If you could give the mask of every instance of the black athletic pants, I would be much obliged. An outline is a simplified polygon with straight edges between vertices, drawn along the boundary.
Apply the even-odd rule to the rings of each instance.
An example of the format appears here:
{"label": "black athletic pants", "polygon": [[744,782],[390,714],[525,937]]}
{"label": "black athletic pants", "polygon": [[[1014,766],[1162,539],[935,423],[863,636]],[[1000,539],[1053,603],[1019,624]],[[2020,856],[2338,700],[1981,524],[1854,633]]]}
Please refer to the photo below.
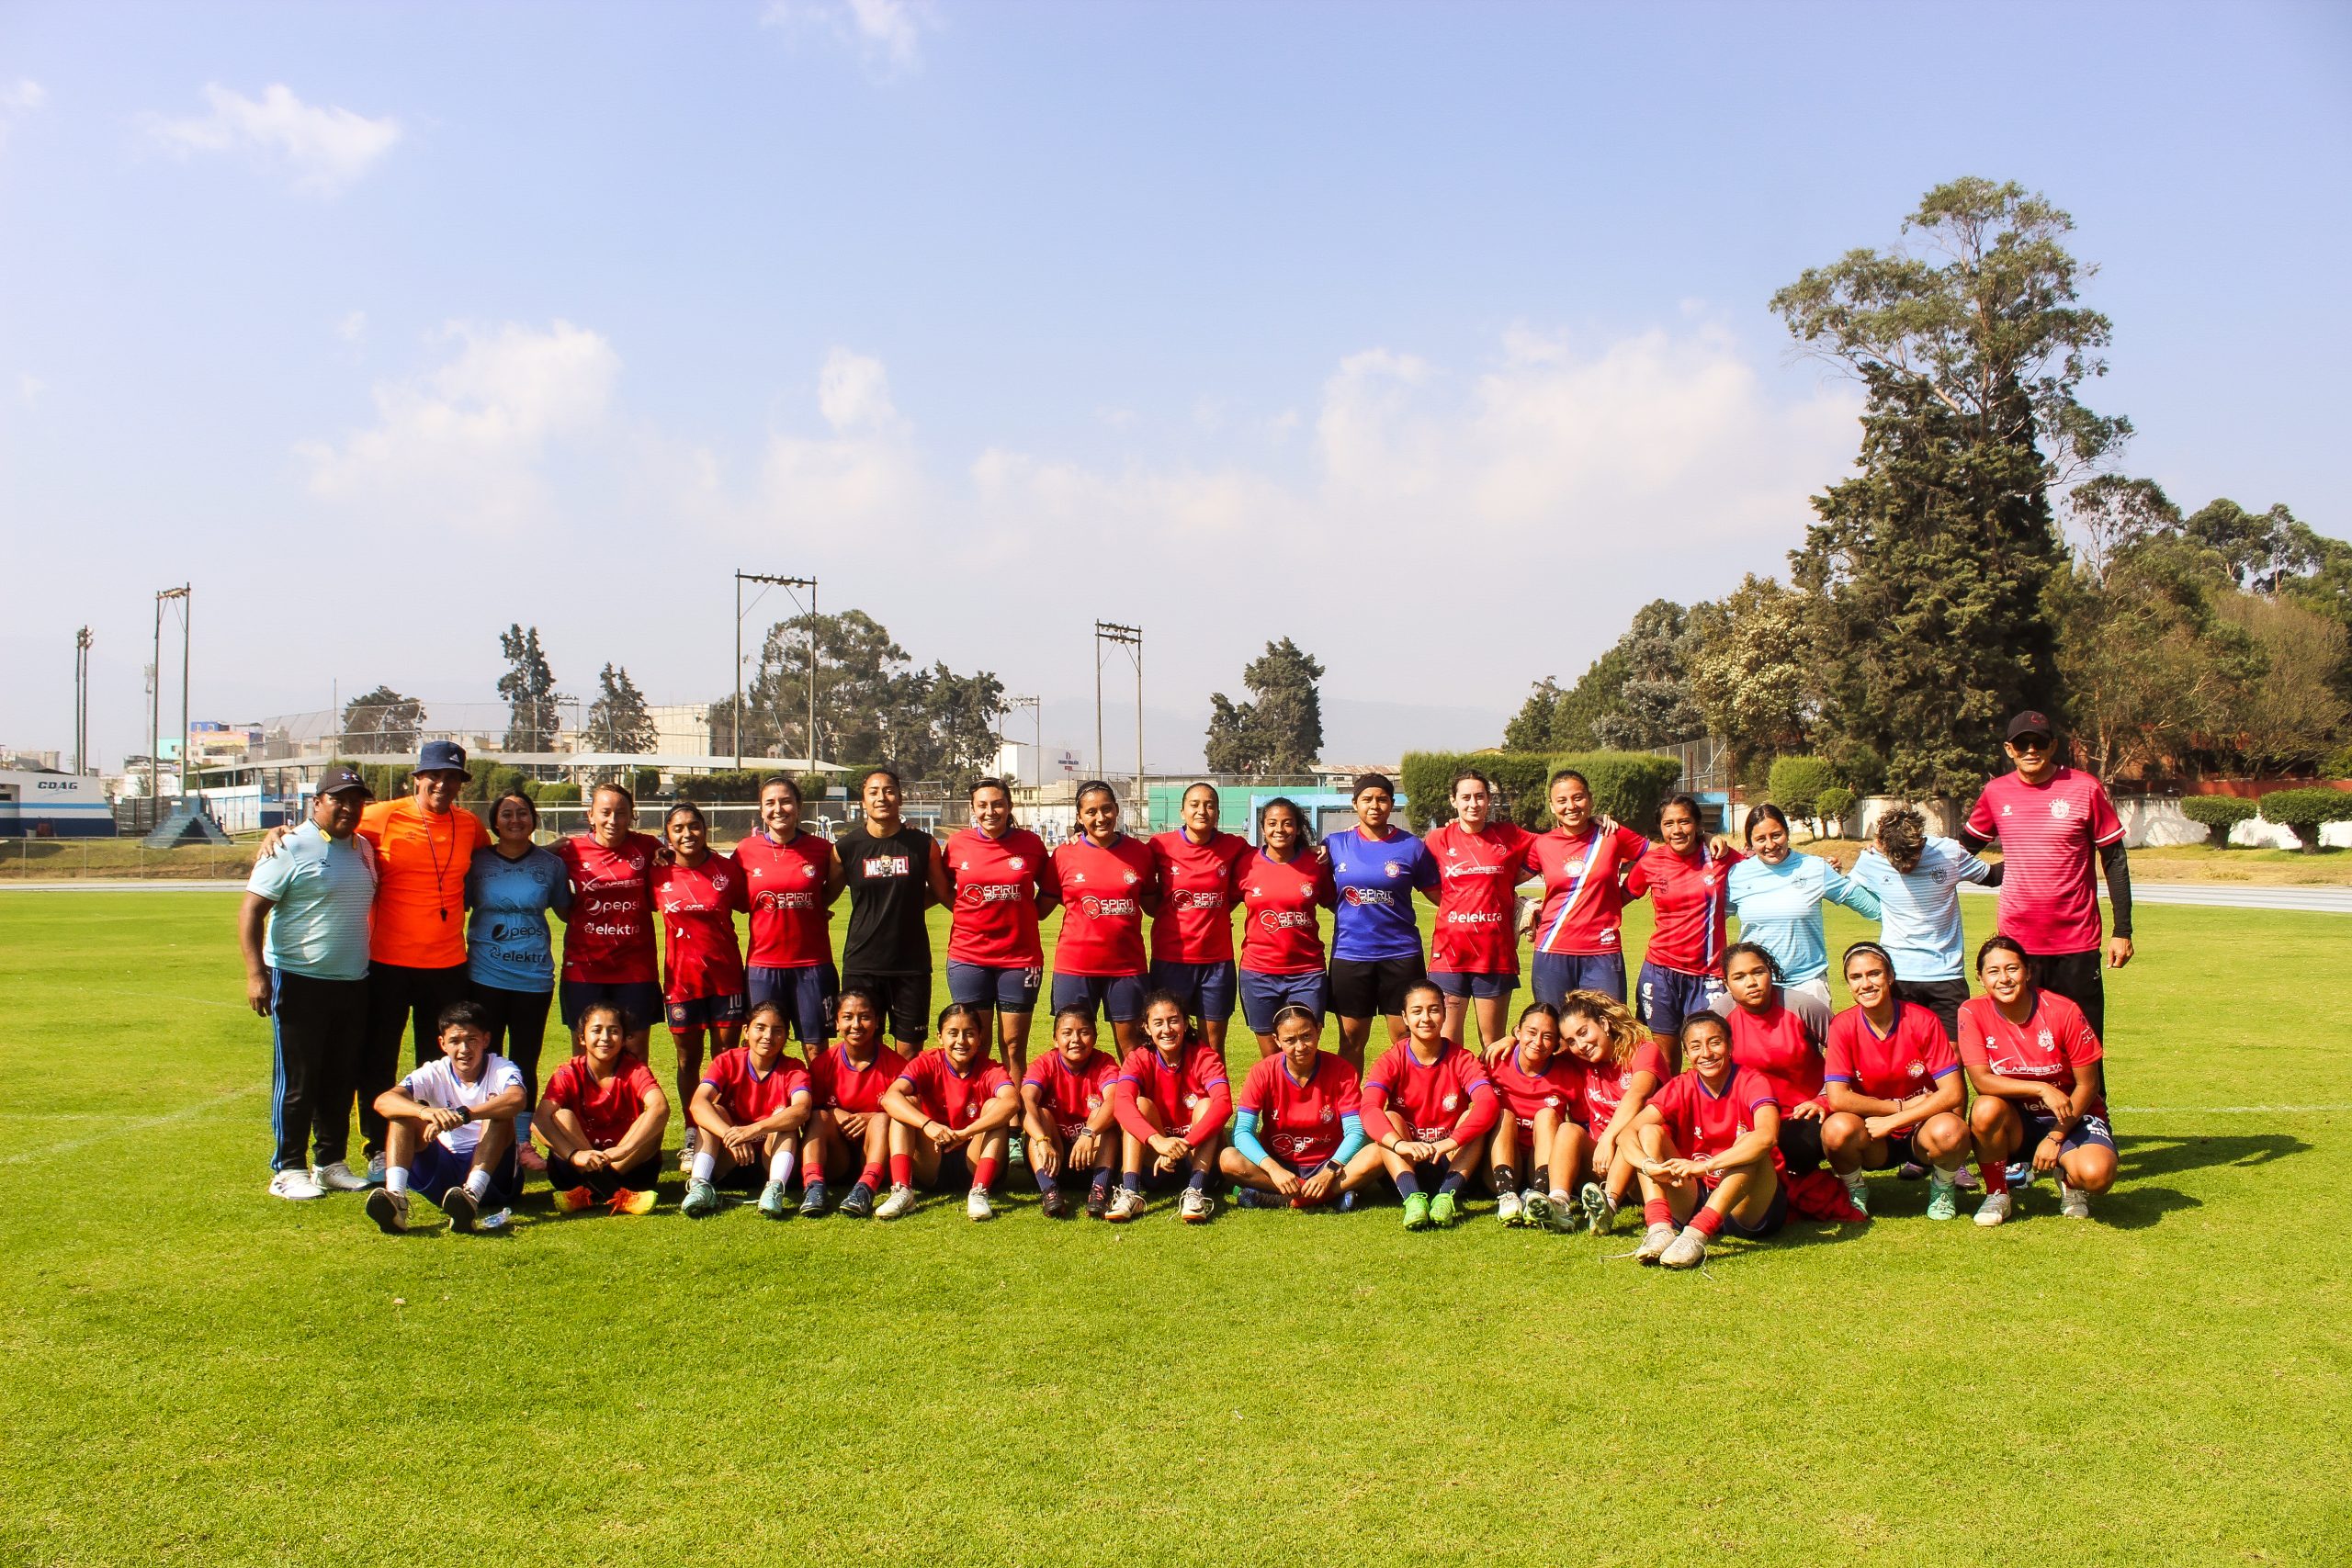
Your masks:
{"label": "black athletic pants", "polygon": [[371,1156],[385,1150],[387,1132],[386,1121],[374,1111],[374,1100],[401,1077],[398,1066],[402,1033],[413,1030],[413,1065],[421,1065],[437,1053],[438,1016],[444,1006],[470,998],[471,990],[465,964],[441,968],[422,968],[373,963],[366,984],[368,1020],[364,1052],[358,1066],[359,1118],[366,1151]]}
{"label": "black athletic pants", "polygon": [[539,1088],[538,1066],[553,996],[552,991],[522,991],[473,984],[472,996],[491,1015],[491,1051],[513,1060],[522,1074],[526,1093],[526,1112],[536,1110]]}
{"label": "black athletic pants", "polygon": [[325,1166],[346,1159],[356,1072],[367,1033],[367,981],[316,979],[273,969],[272,981],[274,1171],[300,1170],[311,1165]]}

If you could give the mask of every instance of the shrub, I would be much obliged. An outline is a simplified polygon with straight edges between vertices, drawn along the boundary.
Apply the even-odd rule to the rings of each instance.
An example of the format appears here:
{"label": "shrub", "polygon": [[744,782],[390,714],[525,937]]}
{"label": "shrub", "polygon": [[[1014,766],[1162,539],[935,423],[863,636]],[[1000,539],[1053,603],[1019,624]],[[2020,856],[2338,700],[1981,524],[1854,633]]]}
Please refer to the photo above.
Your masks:
{"label": "shrub", "polygon": [[1842,835],[1843,819],[1854,807],[1858,800],[1854,792],[1841,785],[1833,785],[1820,792],[1815,803],[1815,810],[1826,833],[1832,836]]}
{"label": "shrub", "polygon": [[1498,798],[1497,816],[1537,831],[1552,826],[1547,794],[1551,774],[1566,767],[1584,774],[1591,789],[1597,812],[1645,831],[1655,832],[1658,807],[1681,773],[1680,760],[1649,753],[1611,752],[1553,754],[1527,752],[1410,752],[1402,759],[1397,784],[1407,799],[1406,815],[1417,830],[1426,830],[1452,818],[1449,786],[1455,773],[1474,768],[1493,781]]}
{"label": "shrub", "polygon": [[582,799],[580,785],[568,782],[548,782],[539,785],[536,797],[541,805],[577,805]]}
{"label": "shrub", "polygon": [[2222,795],[2195,795],[2183,797],[2179,805],[2185,817],[2208,828],[2212,840],[2222,847],[2228,847],[2230,830],[2239,822],[2252,818],[2256,815],[2256,805],[2244,799]]}
{"label": "shrub", "polygon": [[2295,832],[2306,852],[2315,852],[2319,847],[2319,829],[2324,822],[2352,820],[2352,793],[2323,788],[2301,788],[2278,791],[2261,796],[2260,814],[2264,820],[2288,827]]}
{"label": "shrub", "polygon": [[1809,755],[1790,755],[1774,759],[1768,774],[1767,795],[1792,816],[1817,821],[1821,813],[1817,803],[1824,792],[1837,785],[1836,774],[1825,759]]}

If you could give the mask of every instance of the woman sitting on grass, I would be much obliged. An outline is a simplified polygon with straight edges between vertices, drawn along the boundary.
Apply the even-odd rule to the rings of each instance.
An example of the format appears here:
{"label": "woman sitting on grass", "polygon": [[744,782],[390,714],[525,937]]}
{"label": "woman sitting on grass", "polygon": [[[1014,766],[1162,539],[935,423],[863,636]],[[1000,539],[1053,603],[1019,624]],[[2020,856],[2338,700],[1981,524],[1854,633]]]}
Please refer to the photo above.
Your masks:
{"label": "woman sitting on grass", "polygon": [[788,1017],[781,1002],[766,999],[752,1009],[741,1045],[720,1052],[704,1070],[687,1111],[701,1134],[682,1212],[695,1219],[717,1212],[723,1188],[760,1185],[759,1213],[775,1221],[789,1217],[786,1189],[813,1103],[808,1072],[786,1054]]}
{"label": "woman sitting on grass", "polygon": [[1082,1179],[1089,1185],[1084,1212],[1092,1219],[1105,1219],[1123,1144],[1115,1124],[1113,1089],[1119,1065],[1097,1046],[1097,1031],[1090,1010],[1078,1004],[1059,1009],[1053,1021],[1053,1047],[1030,1062],[1020,1087],[1028,1164],[1041,1194],[1041,1210],[1046,1218],[1066,1218],[1072,1213],[1064,1183]]}
{"label": "woman sitting on grass", "polygon": [[1961,1004],[1958,1052],[1977,1097],[1970,1119],[1986,1194],[1974,1219],[1979,1225],[1998,1225],[2010,1217],[2015,1203],[2003,1166],[2013,1155],[2029,1162],[2028,1184],[2037,1173],[2055,1172],[2064,1217],[2088,1218],[2089,1198],[2110,1189],[2117,1171],[2117,1155],[2103,1095],[2102,1045],[2080,1008],[2070,999],[2030,984],[2028,956],[2017,941],[1996,934],[1980,946],[1976,968],[1985,994]]}
{"label": "woman sitting on grass", "polygon": [[1406,1037],[1380,1056],[1363,1081],[1362,1118],[1405,1205],[1405,1228],[1414,1231],[1452,1224],[1459,1216],[1459,1190],[1486,1153],[1486,1137],[1498,1115],[1498,1103],[1488,1074],[1476,1055],[1442,1036],[1446,999],[1437,985],[1423,979],[1408,985],[1402,997]]}
{"label": "woman sitting on grass", "polygon": [[1857,1207],[1868,1213],[1868,1188],[1860,1173],[1922,1163],[1931,1170],[1928,1217],[1947,1221],[1956,1216],[1955,1181],[1971,1149],[1960,1064],[1937,1016],[1927,1007],[1897,999],[1892,957],[1880,944],[1864,942],[1849,946],[1843,958],[1843,975],[1857,1005],[1833,1019],[1825,1053],[1824,1095],[1831,1112],[1822,1122],[1821,1137],[1830,1167],[1845,1182]]}
{"label": "woman sitting on grass", "polygon": [[1825,1170],[1822,1126],[1830,1108],[1823,1096],[1826,1039],[1831,1020],[1830,1010],[1811,992],[1783,987],[1779,962],[1760,945],[1742,941],[1726,952],[1727,998],[1716,1008],[1727,1020],[1735,1062],[1759,1074],[1773,1091],[1781,1110],[1779,1145],[1791,1206],[1801,1215],[1838,1223],[1864,1223],[1868,1214],[1852,1201],[1849,1191]]}
{"label": "woman sitting on grass", "polygon": [[1582,1068],[1583,1105],[1590,1146],[1586,1165],[1578,1169],[1554,1165],[1550,1199],[1556,1204],[1566,1203],[1566,1183],[1579,1180],[1578,1200],[1592,1233],[1607,1235],[1635,1184],[1633,1157],[1636,1147],[1629,1130],[1650,1096],[1674,1076],[1664,1050],[1622,1002],[1603,992],[1581,989],[1568,992],[1561,1007],[1561,1033],[1565,1048]]}
{"label": "woman sitting on grass", "polygon": [[548,1145],[548,1175],[560,1211],[573,1213],[601,1201],[618,1213],[646,1214],[654,1206],[662,1138],[670,1113],[668,1100],[642,1058],[625,1049],[633,1021],[614,1002],[595,1000],[575,1016],[582,1054],[569,1060],[548,1078],[535,1120],[535,1131]]}
{"label": "woman sitting on grass", "polygon": [[1369,1148],[1360,1115],[1361,1086],[1357,1073],[1341,1057],[1320,1048],[1322,1028],[1318,1013],[1299,1003],[1281,1006],[1271,1020],[1277,1051],[1252,1066],[1238,1100],[1232,1143],[1220,1156],[1220,1169],[1236,1186],[1236,1202],[1244,1207],[1313,1208],[1336,1201],[1341,1209],[1353,1208],[1356,1192],[1377,1178],[1383,1168],[1378,1153]]}
{"label": "woman sitting on grass", "polygon": [[1708,1242],[1724,1229],[1745,1239],[1760,1240],[1781,1229],[1788,1209],[1778,1142],[1781,1119],[1779,1104],[1763,1076],[1733,1061],[1729,1030],[1718,1015],[1702,1012],[1686,1019],[1680,1042],[1688,1068],[1653,1095],[1634,1123],[1634,1166],[1643,1186],[1647,1232],[1634,1256],[1639,1262],[1685,1269],[1703,1263]]}
{"label": "woman sitting on grass", "polygon": [[[1521,1010],[1513,1036],[1499,1043],[1488,1065],[1501,1107],[1488,1150],[1488,1179],[1498,1200],[1497,1218],[1507,1226],[1526,1224],[1548,1229],[1564,1228],[1569,1204],[1564,1192],[1556,1203],[1552,1196],[1555,1171],[1563,1183],[1589,1168],[1590,1143],[1583,1100],[1584,1075],[1577,1058],[1562,1051],[1557,1012],[1551,1005],[1535,1001]],[[1519,1163],[1523,1152],[1530,1166],[1531,1184],[1521,1191]]]}
{"label": "woman sitting on grass", "polygon": [[1122,1185],[1107,1214],[1114,1223],[1127,1223],[1144,1213],[1148,1182],[1182,1179],[1178,1212],[1185,1224],[1204,1224],[1214,1212],[1206,1179],[1218,1168],[1219,1145],[1234,1103],[1223,1058],[1199,1040],[1179,997],[1155,990],[1142,1003],[1141,1025],[1147,1043],[1128,1053],[1114,1088],[1114,1112],[1124,1133]]}
{"label": "woman sitting on grass", "polygon": [[913,1208],[918,1190],[967,1192],[967,1217],[979,1223],[995,1217],[989,1194],[1005,1156],[1009,1134],[1019,1110],[1018,1096],[1009,1076],[989,1057],[989,1016],[973,1004],[953,1001],[936,1016],[941,1044],[922,1052],[904,1068],[882,1097],[882,1106],[895,1124],[890,1128],[891,1191],[874,1213],[877,1221],[898,1218]]}
{"label": "woman sitting on grass", "polygon": [[834,1021],[837,1042],[814,1054],[808,1065],[814,1107],[803,1142],[803,1219],[823,1214],[829,1180],[853,1180],[838,1212],[854,1218],[871,1218],[890,1149],[891,1119],[883,1107],[883,1096],[905,1066],[905,1059],[881,1043],[882,1012],[874,993],[854,986],[840,992]]}

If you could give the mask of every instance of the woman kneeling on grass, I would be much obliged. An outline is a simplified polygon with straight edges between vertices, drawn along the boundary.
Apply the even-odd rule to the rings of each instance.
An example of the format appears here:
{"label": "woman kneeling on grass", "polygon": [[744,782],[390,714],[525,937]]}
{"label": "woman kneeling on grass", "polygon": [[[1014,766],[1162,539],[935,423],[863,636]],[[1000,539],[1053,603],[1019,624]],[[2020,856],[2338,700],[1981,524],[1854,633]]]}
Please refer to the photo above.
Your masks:
{"label": "woman kneeling on grass", "polygon": [[[1446,998],[1437,985],[1423,979],[1408,986],[1402,1001],[1407,1037],[1381,1055],[1364,1080],[1362,1100],[1363,1122],[1405,1204],[1405,1227],[1411,1231],[1452,1224],[1459,1215],[1459,1190],[1486,1153],[1486,1137],[1498,1115],[1498,1103],[1488,1074],[1476,1055],[1442,1036]],[[1434,1197],[1423,1190],[1424,1184],[1437,1187]]]}
{"label": "woman kneeling on grass", "polygon": [[775,1221],[790,1217],[786,1189],[813,1103],[808,1075],[799,1063],[786,1055],[789,1018],[782,1003],[766,999],[753,1008],[744,1032],[744,1044],[719,1053],[703,1072],[688,1108],[690,1120],[702,1131],[682,1212],[697,1219],[718,1211],[721,1188],[751,1189],[765,1172],[758,1201],[759,1213]]}
{"label": "woman kneeling on grass", "polygon": [[1321,1022],[1317,1012],[1296,1003],[1283,1005],[1272,1020],[1277,1052],[1252,1066],[1238,1100],[1232,1143],[1221,1155],[1220,1170],[1235,1183],[1239,1206],[1311,1208],[1337,1200],[1341,1209],[1353,1208],[1357,1191],[1377,1178],[1384,1167],[1377,1152],[1369,1148],[1360,1115],[1361,1087],[1357,1073],[1340,1055],[1320,1050]]}
{"label": "woman kneeling on grass", "polygon": [[574,1016],[582,1054],[569,1060],[548,1078],[535,1120],[535,1132],[549,1145],[548,1174],[559,1211],[574,1213],[602,1201],[617,1213],[645,1214],[654,1207],[663,1134],[670,1115],[669,1102],[643,1059],[625,1048],[634,1021],[617,1003],[595,1000]]}
{"label": "woman kneeling on grass", "polygon": [[1688,1068],[1652,1096],[1632,1128],[1639,1151],[1633,1158],[1644,1190],[1647,1233],[1634,1256],[1639,1262],[1686,1269],[1703,1263],[1708,1242],[1724,1229],[1744,1239],[1761,1240],[1782,1228],[1788,1206],[1778,1142],[1781,1115],[1772,1089],[1760,1074],[1733,1062],[1729,1030],[1720,1016],[1703,1012],[1686,1019],[1680,1042]]}
{"label": "woman kneeling on grass", "polygon": [[1105,1219],[1123,1144],[1116,1129],[1113,1090],[1119,1065],[1097,1047],[1097,1033],[1090,1008],[1074,1004],[1057,1010],[1053,1021],[1053,1047],[1030,1062],[1020,1087],[1028,1165],[1041,1193],[1041,1211],[1046,1218],[1067,1218],[1072,1211],[1063,1183],[1082,1179],[1089,1183],[1084,1210],[1090,1218]]}
{"label": "woman kneeling on grass", "polygon": [[1986,1195],[1974,1218],[1978,1225],[1997,1225],[2012,1215],[2014,1201],[2003,1166],[2013,1156],[2029,1161],[2028,1184],[2035,1174],[2055,1170],[2064,1216],[2087,1219],[2090,1196],[2108,1191],[2117,1174],[2117,1155],[2103,1095],[2102,1045],[2075,1002],[2030,984],[2028,955],[2015,940],[1996,934],[1981,945],[1976,969],[1986,994],[1960,1004],[1959,1054],[1977,1096],[1970,1119]]}
{"label": "woman kneeling on grass", "polygon": [[1958,1059],[1935,1013],[1921,1005],[1897,999],[1892,957],[1880,944],[1864,942],[1849,946],[1843,958],[1843,975],[1857,1005],[1833,1019],[1825,1053],[1823,1093],[1831,1111],[1822,1123],[1821,1138],[1830,1167],[1846,1183],[1856,1206],[1868,1212],[1868,1190],[1860,1173],[1922,1163],[1932,1171],[1927,1217],[1943,1221],[1956,1217],[1955,1181],[1971,1148],[1968,1128],[1962,1117],[1964,1089]]}
{"label": "woman kneeling on grass", "polygon": [[[1488,1065],[1501,1106],[1489,1148],[1489,1181],[1498,1200],[1497,1218],[1505,1225],[1532,1224],[1551,1230],[1566,1227],[1568,1205],[1565,1192],[1556,1204],[1552,1196],[1555,1170],[1563,1182],[1587,1168],[1591,1153],[1584,1100],[1584,1073],[1575,1057],[1562,1051],[1557,1012],[1551,1005],[1536,1001],[1521,1011],[1515,1034],[1498,1048]],[[1518,1161],[1523,1152],[1531,1167],[1531,1184],[1521,1192]]]}
{"label": "woman kneeling on grass", "polygon": [[876,1220],[896,1219],[913,1208],[918,1189],[940,1191],[967,1190],[967,1217],[978,1223],[995,1217],[989,1195],[1006,1153],[1007,1140],[1020,1106],[1017,1092],[1004,1069],[989,1059],[989,1016],[971,1003],[951,1002],[935,1020],[942,1044],[925,1051],[907,1065],[885,1093],[881,1104],[891,1119],[891,1192],[875,1211]]}
{"label": "woman kneeling on grass", "polygon": [[1183,1179],[1178,1212],[1186,1224],[1202,1224],[1212,1216],[1214,1206],[1205,1184],[1217,1167],[1222,1134],[1234,1104],[1223,1058],[1198,1039],[1180,998],[1166,991],[1151,992],[1143,1004],[1142,1025],[1147,1043],[1129,1052],[1114,1088],[1114,1113],[1125,1134],[1122,1185],[1107,1213],[1113,1223],[1127,1223],[1145,1212],[1147,1180]]}
{"label": "woman kneeling on grass", "polygon": [[1584,1168],[1554,1167],[1550,1200],[1560,1206],[1568,1201],[1564,1184],[1581,1179],[1577,1198],[1592,1233],[1608,1235],[1634,1186],[1633,1123],[1653,1093],[1674,1076],[1665,1050],[1643,1027],[1623,1003],[1601,991],[1577,990],[1567,993],[1561,1009],[1561,1032],[1565,1048],[1580,1066],[1589,1153]]}

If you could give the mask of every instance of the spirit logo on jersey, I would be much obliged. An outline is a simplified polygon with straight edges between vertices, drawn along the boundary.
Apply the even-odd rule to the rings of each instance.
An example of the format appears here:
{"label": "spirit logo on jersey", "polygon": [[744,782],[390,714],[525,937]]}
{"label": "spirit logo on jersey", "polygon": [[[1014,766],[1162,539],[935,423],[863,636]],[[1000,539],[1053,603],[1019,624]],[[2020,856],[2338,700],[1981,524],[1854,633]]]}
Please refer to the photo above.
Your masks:
{"label": "spirit logo on jersey", "polygon": [[1023,897],[1023,889],[1015,885],[1002,884],[979,885],[967,884],[958,888],[959,901],[968,906],[977,907],[1003,902],[1016,902]]}
{"label": "spirit logo on jersey", "polygon": [[1385,889],[1351,886],[1343,890],[1343,897],[1349,904],[1359,907],[1393,907],[1396,901],[1393,894]]}
{"label": "spirit logo on jersey", "polygon": [[1269,931],[1311,928],[1316,922],[1316,917],[1309,911],[1290,911],[1268,909],[1260,912],[1256,918],[1259,927]]}
{"label": "spirit logo on jersey", "polygon": [[1135,899],[1101,897],[1090,895],[1080,900],[1080,907],[1089,919],[1132,919],[1140,917],[1140,908]]}
{"label": "spirit logo on jersey", "polygon": [[905,876],[910,874],[910,857],[903,855],[890,856],[870,856],[861,862],[862,874],[867,879]]}
{"label": "spirit logo on jersey", "polygon": [[1171,894],[1170,908],[1177,909],[1215,911],[1224,908],[1225,900],[1222,891],[1177,890]]}

